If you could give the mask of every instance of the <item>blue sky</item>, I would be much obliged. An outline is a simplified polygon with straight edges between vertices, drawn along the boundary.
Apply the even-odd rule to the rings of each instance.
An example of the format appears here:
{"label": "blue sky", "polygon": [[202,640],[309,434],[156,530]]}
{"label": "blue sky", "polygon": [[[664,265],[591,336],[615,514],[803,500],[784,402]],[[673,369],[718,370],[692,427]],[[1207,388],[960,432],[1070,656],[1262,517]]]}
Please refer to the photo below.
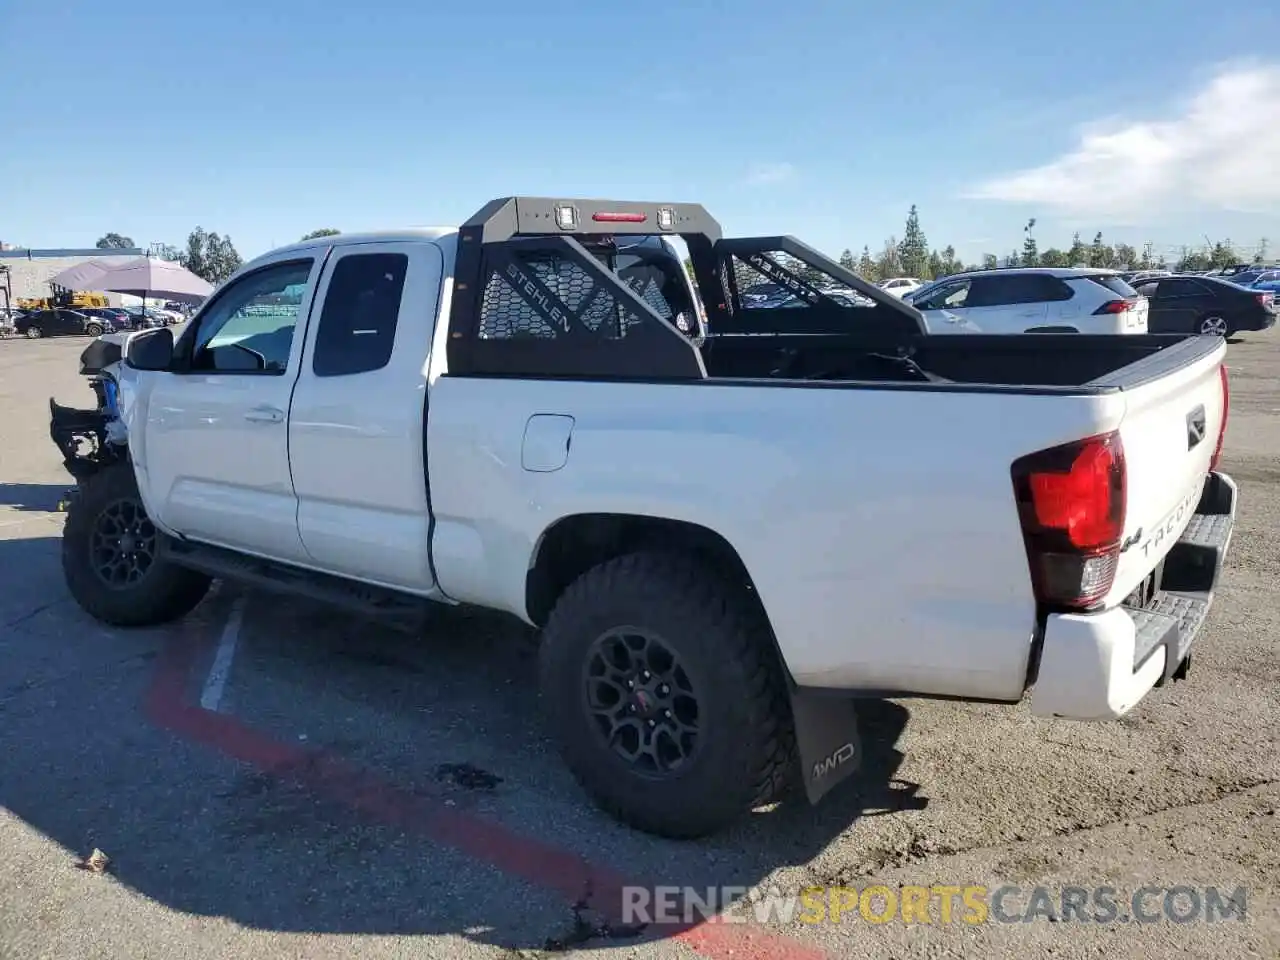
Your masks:
{"label": "blue sky", "polygon": [[1172,0],[1155,7],[1147,2],[857,4],[832,0],[589,3],[584,0],[483,0],[473,3],[229,0],[204,4],[149,0],[7,0],[0,51],[5,107],[0,113],[0,239],[29,246],[91,245],[103,232],[118,231],[140,242],[181,243],[196,224],[229,235],[246,258],[327,225],[345,230],[459,222],[490,197],[518,193],[700,201],[736,235],[792,233],[829,252],[882,246],[916,202],[929,241],[954,244],[967,260],[1021,246],[1023,224],[1034,215],[1040,246],[1066,245],[1073,229],[1160,248],[1225,236],[1250,246],[1266,235],[1280,254],[1280,7],[1233,8]]}

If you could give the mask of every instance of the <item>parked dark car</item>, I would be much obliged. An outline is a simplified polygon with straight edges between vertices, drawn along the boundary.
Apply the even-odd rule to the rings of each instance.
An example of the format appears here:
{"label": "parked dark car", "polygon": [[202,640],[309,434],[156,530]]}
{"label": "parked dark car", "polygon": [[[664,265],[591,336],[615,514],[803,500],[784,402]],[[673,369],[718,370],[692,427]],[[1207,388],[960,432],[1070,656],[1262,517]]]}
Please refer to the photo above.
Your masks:
{"label": "parked dark car", "polygon": [[1172,275],[1172,271],[1159,269],[1127,271],[1119,273],[1121,279],[1133,286],[1142,281],[1156,279],[1163,277]]}
{"label": "parked dark car", "polygon": [[1252,286],[1259,276],[1273,268],[1262,266],[1256,266],[1221,277],[1230,282],[1243,286]]}
{"label": "parked dark car", "polygon": [[97,331],[87,329],[86,332],[95,335],[105,332],[120,332],[133,329],[134,321],[130,314],[122,308],[108,307],[97,307],[93,308],[83,308],[79,311],[87,316],[91,325],[94,320],[100,320],[104,327]]}
{"label": "parked dark car", "polygon": [[165,326],[166,322],[161,315],[152,310],[145,310],[140,306],[122,307],[128,315],[135,329],[154,328]]}
{"label": "parked dark car", "polygon": [[54,308],[29,312],[15,321],[15,327],[20,335],[33,339],[56,336],[83,336],[89,334],[96,336],[107,331],[106,321],[96,318],[91,318],[81,311],[64,308]]}
{"label": "parked dark car", "polygon": [[1238,332],[1263,330],[1275,325],[1277,317],[1274,296],[1267,292],[1256,291],[1216,277],[1181,274],[1139,281],[1134,288],[1149,301],[1148,328],[1149,333],[1197,333],[1210,335],[1229,336]]}

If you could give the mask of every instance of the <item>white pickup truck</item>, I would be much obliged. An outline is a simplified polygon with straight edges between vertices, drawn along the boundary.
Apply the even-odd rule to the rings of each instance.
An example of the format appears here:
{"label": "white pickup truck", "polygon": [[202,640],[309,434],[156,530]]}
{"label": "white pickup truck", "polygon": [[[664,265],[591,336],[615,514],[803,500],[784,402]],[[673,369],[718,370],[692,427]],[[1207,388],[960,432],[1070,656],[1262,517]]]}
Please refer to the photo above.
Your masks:
{"label": "white pickup truck", "polygon": [[[322,598],[376,616],[444,602],[504,610],[541,629],[540,686],[550,725],[578,781],[605,810],[640,829],[677,838],[707,834],[800,781],[812,803],[858,767],[857,698],[925,696],[1017,703],[1027,697],[1036,715],[1091,720],[1121,717],[1153,688],[1185,674],[1230,543],[1237,488],[1217,467],[1227,418],[1225,343],[1216,337],[1055,335],[927,336],[917,311],[791,237],[728,239],[700,205],[523,198],[493,200],[460,228],[318,238],[262,255],[221,285],[177,339],[169,328],[96,341],[81,359],[101,396],[93,411],[52,406],[51,434],[78,484],[68,502],[62,561],[69,590],[83,609],[110,625],[156,625],[188,614],[217,578]],[[645,236],[684,238],[705,316],[670,245],[622,242]],[[776,283],[803,305],[743,300],[740,289]]]}

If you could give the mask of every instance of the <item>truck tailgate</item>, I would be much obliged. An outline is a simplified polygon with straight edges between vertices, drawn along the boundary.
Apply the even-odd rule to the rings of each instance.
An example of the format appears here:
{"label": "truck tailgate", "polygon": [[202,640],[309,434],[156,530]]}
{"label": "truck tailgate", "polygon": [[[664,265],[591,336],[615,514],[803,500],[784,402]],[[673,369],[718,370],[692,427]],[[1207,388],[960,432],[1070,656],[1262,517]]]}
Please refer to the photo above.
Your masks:
{"label": "truck tailgate", "polygon": [[1126,516],[1122,549],[1107,607],[1123,601],[1157,567],[1186,528],[1195,511],[1218,447],[1227,412],[1225,342],[1218,338],[1193,338],[1116,373],[1128,383],[1122,383],[1125,404],[1120,429],[1127,473]]}

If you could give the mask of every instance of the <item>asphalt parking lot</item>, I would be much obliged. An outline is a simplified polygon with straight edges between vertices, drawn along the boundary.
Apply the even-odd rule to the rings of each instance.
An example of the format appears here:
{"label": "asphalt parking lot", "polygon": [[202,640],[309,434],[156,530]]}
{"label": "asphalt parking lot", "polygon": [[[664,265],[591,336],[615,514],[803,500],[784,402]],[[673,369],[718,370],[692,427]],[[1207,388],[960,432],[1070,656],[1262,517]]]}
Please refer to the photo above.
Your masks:
{"label": "asphalt parking lot", "polygon": [[[82,615],[65,592],[58,564],[58,496],[70,485],[47,434],[47,397],[86,406],[93,398],[75,370],[84,339],[0,342],[0,798],[0,956],[24,957],[540,957],[587,954],[610,958],[1101,957],[1280,957],[1280,653],[1280,382],[1280,336],[1250,333],[1231,348],[1232,416],[1223,467],[1241,484],[1241,513],[1224,585],[1187,680],[1158,691],[1121,723],[1085,725],[1034,719],[1025,708],[909,701],[867,703],[862,718],[869,741],[864,773],[816,808],[786,806],[756,814],[728,835],[692,844],[667,843],[621,828],[587,805],[538,727],[532,658],[524,631],[507,621],[443,611],[422,637],[371,626],[325,609],[232,589],[219,590],[186,622],[163,630],[109,631]],[[1022,923],[871,923],[854,908],[837,924],[785,919],[637,930],[616,922],[618,886],[629,884],[798,890],[806,886],[1015,885],[1019,890],[1114,887],[1122,904],[1140,887],[1246,890],[1245,919],[1094,923],[1041,917]],[[96,847],[111,859],[103,873],[75,868]]]}

